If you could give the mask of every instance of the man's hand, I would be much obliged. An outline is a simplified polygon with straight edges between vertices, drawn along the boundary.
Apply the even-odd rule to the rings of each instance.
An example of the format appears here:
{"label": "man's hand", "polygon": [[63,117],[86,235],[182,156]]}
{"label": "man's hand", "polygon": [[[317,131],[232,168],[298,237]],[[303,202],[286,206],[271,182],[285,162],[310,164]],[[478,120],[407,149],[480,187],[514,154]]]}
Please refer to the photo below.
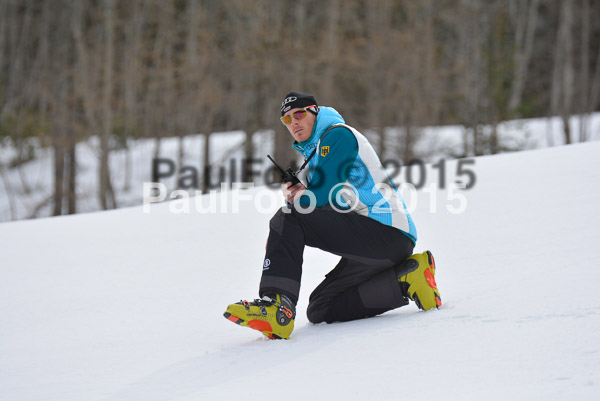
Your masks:
{"label": "man's hand", "polygon": [[293,186],[291,182],[286,182],[282,184],[282,190],[285,198],[288,202],[292,203],[298,198],[305,192],[306,188],[301,182]]}

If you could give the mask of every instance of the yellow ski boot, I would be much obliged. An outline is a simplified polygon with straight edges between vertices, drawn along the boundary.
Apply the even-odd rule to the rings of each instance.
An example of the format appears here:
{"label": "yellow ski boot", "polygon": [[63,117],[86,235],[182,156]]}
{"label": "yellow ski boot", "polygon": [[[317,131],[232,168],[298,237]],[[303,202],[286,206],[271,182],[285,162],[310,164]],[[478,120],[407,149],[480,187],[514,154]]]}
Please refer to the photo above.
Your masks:
{"label": "yellow ski boot", "polygon": [[224,315],[225,318],[241,326],[247,327],[261,332],[270,339],[289,339],[290,335],[293,330],[295,317],[295,308],[292,302],[285,296],[277,294],[272,296],[264,296],[251,302],[245,300],[229,305]]}
{"label": "yellow ski boot", "polygon": [[433,256],[429,250],[420,254],[414,254],[397,267],[398,279],[404,295],[414,301],[420,309],[427,311],[433,308],[439,308],[442,304],[440,294],[435,279],[435,264]]}

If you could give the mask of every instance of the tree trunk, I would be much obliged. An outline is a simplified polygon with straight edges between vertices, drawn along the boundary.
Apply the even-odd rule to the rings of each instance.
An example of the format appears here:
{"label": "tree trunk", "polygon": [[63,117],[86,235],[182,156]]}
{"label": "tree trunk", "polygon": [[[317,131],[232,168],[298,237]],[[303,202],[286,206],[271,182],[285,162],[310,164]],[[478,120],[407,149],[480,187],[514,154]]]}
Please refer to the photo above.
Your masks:
{"label": "tree trunk", "polygon": [[[590,112],[600,107],[600,46],[598,52],[596,59],[596,66],[594,75],[589,89],[590,93],[589,98],[590,98],[589,107]],[[592,132],[588,132],[588,139],[591,139]]]}
{"label": "tree trunk", "polygon": [[490,143],[490,148],[489,150],[490,154],[497,154],[499,151],[499,146],[498,133],[497,129],[498,127],[498,123],[496,120],[491,124]]}
{"label": "tree trunk", "polygon": [[572,142],[572,135],[569,122],[569,117],[564,115],[561,118],[563,125],[563,130],[566,144],[571,144]]}
{"label": "tree trunk", "polygon": [[[246,132],[246,137],[244,147],[245,160],[249,162],[254,158],[254,149],[253,138],[255,132],[251,131]],[[246,165],[242,162],[241,169],[242,167],[242,172],[241,176],[240,181],[245,182],[247,181],[248,175],[246,169]]]}
{"label": "tree trunk", "polygon": [[203,176],[202,185],[202,193],[205,194],[209,192],[210,188],[210,137],[210,133],[207,133],[203,136],[205,137],[203,153],[202,164],[202,172]]}
{"label": "tree trunk", "polygon": [[105,37],[104,68],[104,76],[102,96],[103,124],[103,128],[100,137],[99,195],[101,206],[103,210],[117,208],[115,196],[111,183],[109,160],[110,150],[110,140],[112,132],[112,112],[111,103],[113,83],[113,70],[114,42],[113,38],[114,16],[113,0],[105,0],[104,5]]}
{"label": "tree trunk", "polygon": [[[326,42],[326,56],[332,60],[337,59],[338,47],[338,29],[339,11],[340,7],[339,0],[330,0],[328,6],[328,18],[326,36],[324,39]],[[319,92],[319,97],[328,102],[333,101],[333,94],[335,71],[336,64],[332,62],[327,62],[322,75],[322,80],[323,84]]]}
{"label": "tree trunk", "polygon": [[66,153],[67,169],[68,174],[67,181],[67,214],[75,214],[77,211],[76,174],[77,170],[76,147],[76,142],[75,138],[71,137],[68,142],[68,148]]}
{"label": "tree trunk", "polygon": [[[64,172],[65,168],[64,164],[65,156],[63,136],[61,132],[55,132],[53,139],[53,148],[54,152],[53,161],[54,168],[53,170],[54,180],[53,203],[53,208],[52,215],[57,216],[62,215],[62,211],[64,195],[63,191],[64,179]],[[60,126],[59,130],[62,130]]]}
{"label": "tree trunk", "polygon": [[[540,0],[531,0],[527,8],[527,2],[522,2],[521,0],[517,0],[515,15],[517,27],[515,58],[515,76],[512,85],[508,109],[510,114],[514,114],[521,103],[524,88],[527,77],[528,69],[533,51],[534,36],[536,31],[539,3]],[[518,6],[522,4],[526,5],[522,8]]]}
{"label": "tree trunk", "polygon": [[56,84],[60,88],[55,101],[56,107],[54,115],[54,125],[52,131],[53,162],[54,188],[52,200],[53,200],[53,205],[52,216],[58,216],[63,214],[63,205],[65,196],[64,191],[65,159],[66,137],[66,132],[68,129],[68,108],[67,104],[68,90],[67,78],[63,75],[58,77]]}
{"label": "tree trunk", "polygon": [[125,156],[124,177],[122,190],[125,192],[129,192],[131,190],[132,174],[131,146],[131,140],[128,138],[126,138]]}
{"label": "tree trunk", "polygon": [[161,153],[161,148],[162,140],[161,136],[157,136],[155,139],[154,143],[155,143],[154,147],[153,158],[156,159],[160,157]]}
{"label": "tree trunk", "polygon": [[125,61],[121,77],[121,84],[123,88],[123,94],[125,126],[126,139],[124,179],[123,184],[123,191],[128,192],[131,188],[132,173],[130,144],[133,139],[139,137],[138,108],[137,98],[140,85],[142,65],[141,61],[142,57],[141,50],[143,46],[142,32],[146,18],[146,14],[140,5],[140,1],[133,1],[131,15],[131,19],[126,25],[124,29],[124,41],[127,51],[124,52]]}
{"label": "tree trunk", "polygon": [[562,5],[560,16],[558,35],[555,48],[553,74],[552,86],[551,109],[552,114],[559,115],[563,121],[564,135],[565,143],[568,144],[572,143],[572,137],[570,127],[568,123],[572,110],[575,80],[574,73],[574,59],[572,30],[573,26],[573,3],[569,1],[564,1]]}
{"label": "tree trunk", "polygon": [[17,218],[16,211],[14,196],[8,179],[5,173],[3,164],[0,162],[0,177],[2,180],[5,189],[6,197],[7,195],[9,205],[11,220],[15,220]]}
{"label": "tree trunk", "polygon": [[588,114],[593,110],[590,110],[590,93],[589,89],[590,77],[589,64],[590,56],[589,52],[590,44],[590,5],[589,0],[582,0],[581,17],[581,43],[580,60],[581,70],[579,74],[579,87],[578,94],[579,103],[578,111],[580,115],[579,120],[579,141],[585,141],[588,137]]}
{"label": "tree trunk", "polygon": [[183,134],[179,135],[178,136],[178,140],[177,163],[177,168],[175,186],[178,189],[180,189],[179,184],[181,176],[181,171],[183,167],[184,163],[185,155],[184,142],[185,138]]}

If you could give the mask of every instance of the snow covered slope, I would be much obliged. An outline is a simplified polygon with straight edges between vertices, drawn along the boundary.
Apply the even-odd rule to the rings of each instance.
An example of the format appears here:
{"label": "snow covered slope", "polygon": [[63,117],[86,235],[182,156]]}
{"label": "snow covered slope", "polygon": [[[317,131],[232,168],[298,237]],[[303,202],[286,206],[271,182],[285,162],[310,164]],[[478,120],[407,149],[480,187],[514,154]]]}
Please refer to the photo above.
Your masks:
{"label": "snow covered slope", "polygon": [[[421,312],[413,304],[374,318],[346,323],[311,325],[304,314],[308,296],[337,258],[309,248],[305,254],[305,270],[296,328],[289,341],[270,341],[251,330],[235,326],[221,316],[228,303],[256,296],[270,213],[258,212],[252,200],[241,201],[239,213],[231,212],[235,194],[220,194],[217,213],[173,213],[174,203],[155,204],[147,214],[139,207],[84,215],[0,224],[0,400],[20,401],[29,400],[310,400],[433,400],[596,400],[600,398],[600,254],[599,250],[600,204],[600,141],[583,144],[481,158],[471,167],[477,179],[474,189],[462,192],[467,205],[463,213],[449,213],[460,201],[448,200],[449,190],[419,191],[414,216],[419,232],[418,251],[432,249],[438,265],[437,279],[445,305],[439,311]],[[437,182],[437,172],[428,169],[428,181]],[[455,171],[457,162],[447,163],[447,172]],[[257,189],[237,195],[258,195]]]}

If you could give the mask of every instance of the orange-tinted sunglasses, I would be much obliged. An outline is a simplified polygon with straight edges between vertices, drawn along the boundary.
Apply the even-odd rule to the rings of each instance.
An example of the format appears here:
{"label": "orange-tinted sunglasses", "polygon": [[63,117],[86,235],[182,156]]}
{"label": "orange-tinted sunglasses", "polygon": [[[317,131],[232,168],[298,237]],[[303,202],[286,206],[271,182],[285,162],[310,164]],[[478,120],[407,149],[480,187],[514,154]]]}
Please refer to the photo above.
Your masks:
{"label": "orange-tinted sunglasses", "polygon": [[312,105],[298,110],[289,115],[285,115],[280,118],[281,122],[286,126],[291,124],[292,122],[292,115],[295,120],[300,120],[306,117],[308,109],[317,107],[316,105]]}

